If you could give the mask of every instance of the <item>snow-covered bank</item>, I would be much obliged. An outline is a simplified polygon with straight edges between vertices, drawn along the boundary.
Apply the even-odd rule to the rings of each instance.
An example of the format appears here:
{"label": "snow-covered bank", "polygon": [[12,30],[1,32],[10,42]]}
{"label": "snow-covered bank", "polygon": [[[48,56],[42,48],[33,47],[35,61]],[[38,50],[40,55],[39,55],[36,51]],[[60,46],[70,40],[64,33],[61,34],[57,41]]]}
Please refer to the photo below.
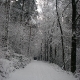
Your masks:
{"label": "snow-covered bank", "polygon": [[78,80],[75,78],[74,77],[71,73],[67,73],[66,71],[61,70],[61,68],[56,65],[55,64],[51,65],[47,63],[39,61],[32,61],[31,63],[27,65],[24,69],[18,69],[18,70],[14,72],[9,75],[9,78],[5,79],[8,80]]}
{"label": "snow-covered bank", "polygon": [[11,72],[12,73],[14,71],[16,71],[16,69],[24,68],[30,61],[30,58],[25,57],[25,55],[18,54],[11,51],[2,51],[1,47],[0,50],[0,80],[5,80],[5,78],[7,78]]}

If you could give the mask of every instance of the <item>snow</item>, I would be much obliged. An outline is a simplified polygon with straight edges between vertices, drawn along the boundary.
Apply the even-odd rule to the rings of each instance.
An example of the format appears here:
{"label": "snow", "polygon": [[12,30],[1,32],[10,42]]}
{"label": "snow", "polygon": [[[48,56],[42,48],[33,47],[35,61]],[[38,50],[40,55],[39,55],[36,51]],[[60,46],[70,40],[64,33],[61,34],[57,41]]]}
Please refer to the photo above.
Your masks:
{"label": "snow", "polygon": [[14,69],[12,61],[10,61],[6,59],[0,59],[0,80],[4,80],[5,77],[6,79],[9,75],[9,72],[10,74],[13,70],[14,72]]}
{"label": "snow", "polygon": [[[24,56],[25,55],[16,54],[18,53],[13,53],[13,52],[8,50],[8,52],[7,50],[4,54],[5,57],[0,56],[0,80],[6,80],[4,79],[9,77],[9,73],[10,74],[14,71],[16,71],[16,69],[23,68],[30,62],[30,59]],[[3,52],[1,48],[0,51],[1,55]],[[12,54],[13,55],[10,54],[11,52]],[[2,57],[2,58],[1,59],[1,57]]]}
{"label": "snow", "polygon": [[45,62],[39,61],[34,60],[36,61],[31,61],[31,63],[30,63],[23,69],[19,69],[9,75],[9,77],[5,80],[77,80],[77,78],[76,78],[72,75],[73,74],[62,70],[58,65],[54,64],[50,64]]}

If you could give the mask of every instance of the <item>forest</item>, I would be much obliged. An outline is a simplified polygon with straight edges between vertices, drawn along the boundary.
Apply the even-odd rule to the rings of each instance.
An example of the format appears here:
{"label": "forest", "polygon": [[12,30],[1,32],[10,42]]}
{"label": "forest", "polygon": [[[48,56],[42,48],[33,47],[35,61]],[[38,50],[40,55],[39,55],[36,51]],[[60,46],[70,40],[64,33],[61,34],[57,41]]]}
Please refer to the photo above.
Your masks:
{"label": "forest", "polygon": [[16,69],[24,68],[33,60],[41,61],[43,62],[47,62],[51,64],[56,64],[63,70],[72,72],[74,75],[75,76],[79,78],[78,80],[80,80],[80,0],[0,0],[0,80],[4,80],[4,78],[7,78],[11,72],[16,71]]}

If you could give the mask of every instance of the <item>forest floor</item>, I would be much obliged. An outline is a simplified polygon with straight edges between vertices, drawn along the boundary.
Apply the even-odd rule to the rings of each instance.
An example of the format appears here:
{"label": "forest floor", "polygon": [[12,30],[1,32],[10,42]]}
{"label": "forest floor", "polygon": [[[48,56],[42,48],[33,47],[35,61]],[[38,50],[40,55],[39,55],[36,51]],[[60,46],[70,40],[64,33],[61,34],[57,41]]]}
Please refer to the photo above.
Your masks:
{"label": "forest floor", "polygon": [[33,61],[35,60],[31,61],[32,62],[28,64],[25,68],[16,70],[15,72],[12,72],[6,80],[76,80],[78,79],[74,77],[72,73],[68,72],[65,71],[61,69],[58,65],[54,64],[46,63],[48,62],[36,61],[37,60]]}

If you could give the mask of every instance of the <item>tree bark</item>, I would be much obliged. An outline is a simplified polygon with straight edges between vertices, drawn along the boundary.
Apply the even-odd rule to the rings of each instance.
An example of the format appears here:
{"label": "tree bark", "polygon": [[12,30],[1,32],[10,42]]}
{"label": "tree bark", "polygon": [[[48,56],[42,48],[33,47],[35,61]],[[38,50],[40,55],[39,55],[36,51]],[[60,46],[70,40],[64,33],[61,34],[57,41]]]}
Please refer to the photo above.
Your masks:
{"label": "tree bark", "polygon": [[71,72],[73,72],[74,73],[76,69],[76,20],[75,22],[76,18],[76,4],[75,0],[72,0],[72,43],[71,56]]}

